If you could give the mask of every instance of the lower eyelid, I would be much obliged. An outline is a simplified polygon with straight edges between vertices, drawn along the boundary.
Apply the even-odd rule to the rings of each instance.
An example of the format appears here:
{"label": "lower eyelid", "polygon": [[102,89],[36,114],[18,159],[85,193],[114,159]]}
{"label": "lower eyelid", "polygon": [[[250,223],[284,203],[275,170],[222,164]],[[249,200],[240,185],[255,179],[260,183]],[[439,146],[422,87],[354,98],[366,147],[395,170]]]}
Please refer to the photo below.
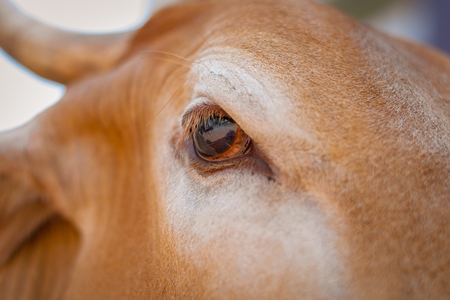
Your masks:
{"label": "lower eyelid", "polygon": [[274,177],[274,174],[269,166],[262,159],[255,155],[251,144],[247,153],[234,159],[222,161],[214,161],[210,162],[204,160],[198,156],[193,146],[193,143],[186,139],[184,148],[187,159],[185,161],[189,169],[197,171],[201,175],[205,176],[234,168],[244,168],[250,170],[252,173],[259,174],[266,177]]}

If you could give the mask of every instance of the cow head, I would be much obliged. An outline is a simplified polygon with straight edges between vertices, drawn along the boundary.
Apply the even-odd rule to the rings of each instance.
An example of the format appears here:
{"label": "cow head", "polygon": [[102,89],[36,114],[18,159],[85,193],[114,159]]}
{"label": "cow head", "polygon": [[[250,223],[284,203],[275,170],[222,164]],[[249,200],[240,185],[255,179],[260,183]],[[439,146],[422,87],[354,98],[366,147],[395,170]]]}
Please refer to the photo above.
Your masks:
{"label": "cow head", "polygon": [[229,0],[179,4],[158,13],[137,32],[110,37],[82,37],[77,34],[59,39],[70,44],[54,44],[53,35],[62,36],[56,29],[43,43],[38,35],[23,35],[15,29],[35,21],[16,16],[12,25],[5,21],[12,8],[2,7],[0,41],[5,49],[37,73],[68,84],[64,99],[23,127],[0,135],[0,293],[2,299],[141,299],[178,298],[270,299],[307,298],[404,299],[444,298],[450,296],[450,178],[450,59],[432,50],[391,38],[357,23],[333,9],[308,1],[239,1]]}

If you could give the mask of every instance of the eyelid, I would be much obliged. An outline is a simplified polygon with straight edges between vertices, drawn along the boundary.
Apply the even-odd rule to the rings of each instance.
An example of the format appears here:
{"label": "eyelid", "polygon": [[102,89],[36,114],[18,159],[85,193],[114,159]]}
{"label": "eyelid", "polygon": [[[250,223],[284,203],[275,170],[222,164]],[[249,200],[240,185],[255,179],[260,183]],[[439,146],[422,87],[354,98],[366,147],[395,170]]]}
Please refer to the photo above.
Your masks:
{"label": "eyelid", "polygon": [[203,97],[199,98],[188,106],[183,114],[182,118],[181,123],[183,130],[183,135],[186,137],[192,135],[194,129],[202,121],[207,119],[211,116],[218,116],[227,117],[231,118],[223,109],[208,98]]}

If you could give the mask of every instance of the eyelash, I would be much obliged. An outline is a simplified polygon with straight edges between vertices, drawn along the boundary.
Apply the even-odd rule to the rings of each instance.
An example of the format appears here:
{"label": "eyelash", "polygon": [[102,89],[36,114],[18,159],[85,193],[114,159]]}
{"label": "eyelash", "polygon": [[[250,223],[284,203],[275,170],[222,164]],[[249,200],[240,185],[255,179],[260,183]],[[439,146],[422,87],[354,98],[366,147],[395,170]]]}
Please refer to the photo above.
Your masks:
{"label": "eyelash", "polygon": [[216,107],[212,107],[208,105],[202,105],[196,110],[191,112],[187,117],[182,119],[183,136],[188,137],[192,139],[194,133],[200,124],[205,122],[213,117],[219,117],[219,119],[224,118],[232,118],[220,108]]}

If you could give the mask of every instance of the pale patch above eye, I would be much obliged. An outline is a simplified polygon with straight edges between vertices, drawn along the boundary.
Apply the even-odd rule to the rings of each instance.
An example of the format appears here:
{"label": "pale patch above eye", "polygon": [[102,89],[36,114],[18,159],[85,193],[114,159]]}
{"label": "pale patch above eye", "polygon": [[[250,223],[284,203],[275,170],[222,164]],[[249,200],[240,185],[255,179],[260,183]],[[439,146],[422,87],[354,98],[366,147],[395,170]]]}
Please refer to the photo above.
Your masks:
{"label": "pale patch above eye", "polygon": [[246,153],[250,145],[251,140],[235,122],[231,118],[218,115],[213,115],[199,124],[198,124],[193,134],[193,141],[196,152],[200,157],[206,160],[223,160],[235,157]]}

